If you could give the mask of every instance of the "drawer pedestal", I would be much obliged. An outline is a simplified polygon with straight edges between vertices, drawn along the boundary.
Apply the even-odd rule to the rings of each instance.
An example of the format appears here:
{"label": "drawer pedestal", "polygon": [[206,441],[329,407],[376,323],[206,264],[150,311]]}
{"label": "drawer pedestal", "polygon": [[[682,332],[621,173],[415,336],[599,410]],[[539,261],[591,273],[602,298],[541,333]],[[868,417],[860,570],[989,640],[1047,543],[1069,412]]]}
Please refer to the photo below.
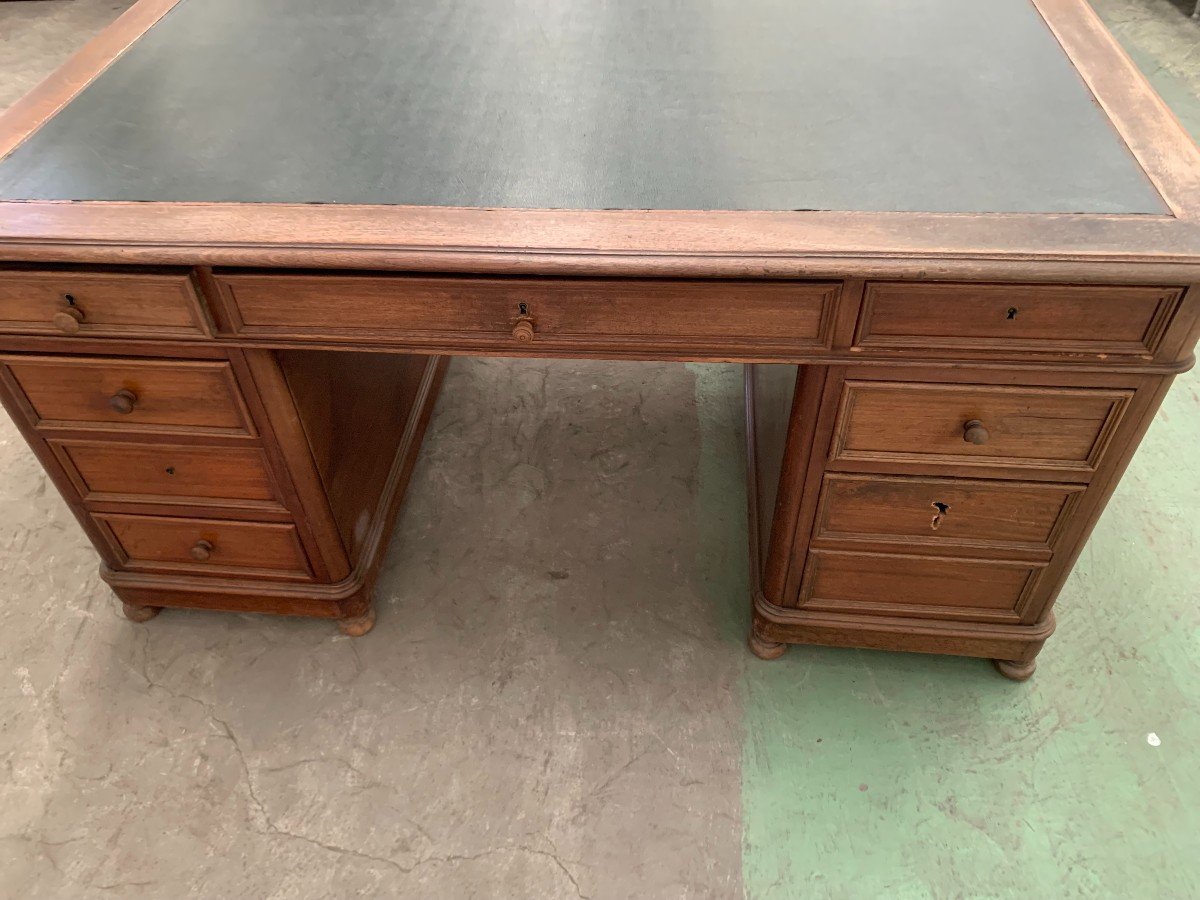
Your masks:
{"label": "drawer pedestal", "polygon": [[[1033,673],[1036,655],[1055,627],[1051,608],[1096,519],[1171,381],[1171,376],[1119,371],[1086,373],[1066,367],[1035,371],[974,366],[934,369],[882,366],[747,366],[752,551],[756,554],[751,650],[764,659],[776,659],[791,642],[991,657],[1005,676],[1022,681]],[[781,392],[789,380],[786,425],[780,425]],[[767,495],[762,485],[778,476],[780,492]]]}

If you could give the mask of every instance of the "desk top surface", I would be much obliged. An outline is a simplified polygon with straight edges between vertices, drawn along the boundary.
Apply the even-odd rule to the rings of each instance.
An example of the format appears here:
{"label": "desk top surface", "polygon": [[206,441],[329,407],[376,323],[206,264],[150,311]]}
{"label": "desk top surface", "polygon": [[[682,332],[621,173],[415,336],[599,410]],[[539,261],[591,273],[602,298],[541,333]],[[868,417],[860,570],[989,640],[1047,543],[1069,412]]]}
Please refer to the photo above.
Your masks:
{"label": "desk top surface", "polygon": [[1166,206],[1029,0],[355,0],[183,0],[47,123],[0,162],[0,200],[100,200],[409,205],[562,209],[795,210],[1164,214]]}

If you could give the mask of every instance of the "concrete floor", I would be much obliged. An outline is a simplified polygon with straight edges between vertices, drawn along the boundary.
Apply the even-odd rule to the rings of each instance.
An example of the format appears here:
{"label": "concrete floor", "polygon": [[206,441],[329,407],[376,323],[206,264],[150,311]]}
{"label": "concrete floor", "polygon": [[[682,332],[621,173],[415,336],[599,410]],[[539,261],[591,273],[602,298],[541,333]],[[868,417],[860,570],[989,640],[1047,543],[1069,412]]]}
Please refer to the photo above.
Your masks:
{"label": "concrete floor", "polygon": [[[1200,457],[1200,376],[1178,380],[1059,602],[1059,629],[1030,684],[1004,682],[983,661],[811,648],[762,664],[743,650],[747,613],[740,372],[733,366],[455,361],[381,581],[379,626],[357,642],[319,622],[169,611],[145,626],[121,619],[78,527],[7,419],[0,424],[0,897],[734,897],[1200,896]],[[1166,0],[1097,0],[1099,10],[1194,133],[1200,132],[1200,28]],[[12,102],[126,4],[88,0],[0,3],[0,106]]]}

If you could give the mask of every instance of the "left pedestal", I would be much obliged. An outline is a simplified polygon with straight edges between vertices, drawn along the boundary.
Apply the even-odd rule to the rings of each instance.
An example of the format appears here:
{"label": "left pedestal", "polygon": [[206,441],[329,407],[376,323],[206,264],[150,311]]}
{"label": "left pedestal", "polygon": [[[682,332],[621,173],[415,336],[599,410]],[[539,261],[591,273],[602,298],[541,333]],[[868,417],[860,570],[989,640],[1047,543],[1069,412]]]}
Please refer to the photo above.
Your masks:
{"label": "left pedestal", "polygon": [[[146,622],[166,606],[313,616],[339,620],[344,634],[363,635],[375,624],[370,593],[447,364],[445,358],[398,355],[228,349],[194,340],[123,341],[57,337],[9,338],[0,362],[0,398],[101,555],[103,576],[118,596],[129,619]],[[55,291],[72,297],[85,322],[102,317],[104,296],[91,280],[66,272],[32,273],[56,282]],[[196,297],[189,277],[173,274],[137,287],[188,312]]]}

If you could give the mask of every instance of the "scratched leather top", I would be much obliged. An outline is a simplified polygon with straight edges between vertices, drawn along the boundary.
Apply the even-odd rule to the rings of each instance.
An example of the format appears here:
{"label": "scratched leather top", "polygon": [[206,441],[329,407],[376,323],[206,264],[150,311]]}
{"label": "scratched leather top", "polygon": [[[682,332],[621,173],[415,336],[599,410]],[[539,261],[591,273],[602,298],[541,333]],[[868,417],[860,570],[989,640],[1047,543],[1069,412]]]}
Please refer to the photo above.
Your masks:
{"label": "scratched leather top", "polygon": [[0,199],[291,202],[442,205],[488,207],[1160,213],[1166,208],[1028,0],[352,0],[183,0],[70,104],[0,164]]}

